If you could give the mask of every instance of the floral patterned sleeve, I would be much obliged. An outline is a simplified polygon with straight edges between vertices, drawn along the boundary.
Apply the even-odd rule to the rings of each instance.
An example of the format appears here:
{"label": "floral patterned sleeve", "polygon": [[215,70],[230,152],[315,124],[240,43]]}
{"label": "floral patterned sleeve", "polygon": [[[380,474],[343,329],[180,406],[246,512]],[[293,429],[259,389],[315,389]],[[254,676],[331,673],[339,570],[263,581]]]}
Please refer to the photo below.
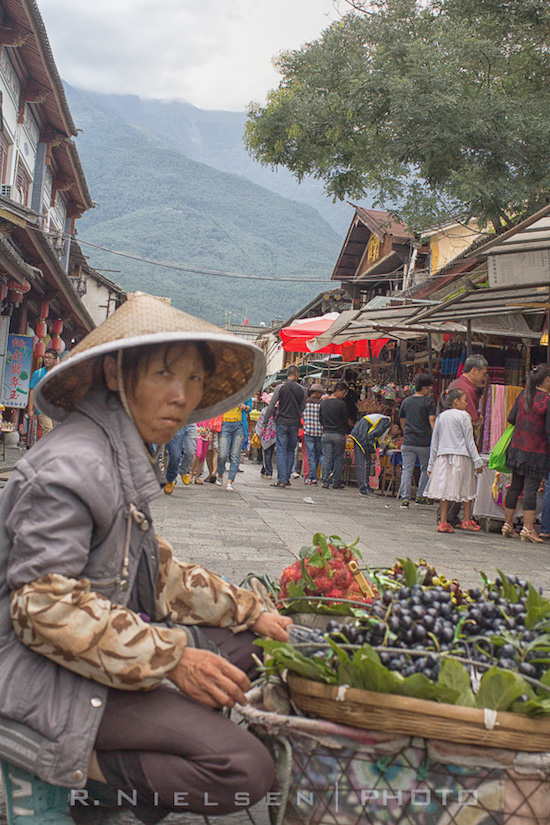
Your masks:
{"label": "floral patterned sleeve", "polygon": [[231,584],[220,576],[196,564],[180,562],[174,559],[172,548],[168,542],[157,536],[159,549],[160,569],[157,581],[156,603],[158,615],[169,616],[173,622],[186,625],[206,625],[231,629],[235,633],[249,628],[258,618],[262,610],[262,604],[255,594]]}
{"label": "floral patterned sleeve", "polygon": [[111,687],[128,690],[147,690],[156,687],[177,664],[188,641],[187,635],[182,628],[171,628],[147,623],[127,607],[114,605],[106,598],[91,589],[88,579],[74,579],[51,573],[11,592],[11,618],[16,633],[21,642],[32,650],[85,677]]}
{"label": "floral patterned sleeve", "polygon": [[[10,605],[12,622],[19,640],[32,650],[85,677],[112,687],[129,690],[146,690],[156,688],[176,665],[189,641],[184,627],[170,627],[146,622],[129,608],[112,604],[107,598],[92,590],[88,578],[77,579],[51,573],[12,591]],[[232,585],[219,576],[197,565],[175,561],[170,544],[158,537],[160,568],[156,591],[157,617],[170,618],[174,623],[182,625],[207,625],[228,628],[236,633],[251,626],[261,613],[261,602],[254,594]]]}

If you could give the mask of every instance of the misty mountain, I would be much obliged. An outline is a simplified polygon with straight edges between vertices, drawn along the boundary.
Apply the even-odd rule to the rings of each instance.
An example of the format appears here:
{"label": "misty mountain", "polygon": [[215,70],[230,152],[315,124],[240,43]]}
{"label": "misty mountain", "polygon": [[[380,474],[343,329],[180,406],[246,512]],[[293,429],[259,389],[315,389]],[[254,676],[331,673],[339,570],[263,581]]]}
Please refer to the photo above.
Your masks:
{"label": "misty mountain", "polygon": [[78,222],[78,239],[153,260],[266,277],[319,279],[308,282],[244,280],[172,270],[112,255],[84,245],[82,249],[96,268],[119,271],[105,273],[128,290],[140,289],[171,297],[176,306],[220,324],[232,313],[232,320],[249,319],[251,323],[268,322],[275,316],[287,317],[327,287],[343,239],[309,206],[281,196],[238,175],[228,173],[192,159],[149,130],[131,124],[111,108],[100,105],[97,98],[67,86],[66,92],[76,124],[84,131],[76,141],[92,195],[98,205]]}
{"label": "misty mountain", "polygon": [[135,95],[108,95],[85,92],[90,99],[150,136],[159,138],[191,159],[230,173],[241,175],[251,181],[283,196],[314,207],[343,239],[353,216],[353,209],[345,202],[334,202],[326,196],[322,182],[313,178],[306,178],[300,184],[287,169],[282,167],[275,169],[263,166],[251,158],[242,141],[246,119],[246,113],[215,110],[203,110],[183,101],[142,99]]}

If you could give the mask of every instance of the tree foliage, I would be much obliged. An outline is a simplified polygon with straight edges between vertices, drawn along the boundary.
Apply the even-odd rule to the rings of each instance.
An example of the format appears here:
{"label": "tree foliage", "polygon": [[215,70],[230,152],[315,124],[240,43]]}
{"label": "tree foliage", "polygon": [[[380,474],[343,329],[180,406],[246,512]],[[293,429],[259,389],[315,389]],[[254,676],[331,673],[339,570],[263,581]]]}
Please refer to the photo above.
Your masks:
{"label": "tree foliage", "polygon": [[299,178],[309,173],[324,180],[327,192],[337,199],[375,194],[376,204],[395,209],[415,230],[458,216],[492,223],[497,232],[546,203],[550,188],[550,5],[547,0],[379,0],[368,3],[354,0],[353,9],[330,27],[317,40],[296,51],[283,52],[275,61],[282,78],[279,87],[269,94],[266,105],[250,104],[245,139],[250,153],[263,164],[286,166]]}

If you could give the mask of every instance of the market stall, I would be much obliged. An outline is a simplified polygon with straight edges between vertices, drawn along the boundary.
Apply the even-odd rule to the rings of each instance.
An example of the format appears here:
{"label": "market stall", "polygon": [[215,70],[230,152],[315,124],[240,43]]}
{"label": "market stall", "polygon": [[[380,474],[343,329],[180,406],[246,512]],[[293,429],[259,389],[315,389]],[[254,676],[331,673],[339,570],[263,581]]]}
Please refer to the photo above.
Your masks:
{"label": "market stall", "polygon": [[247,724],[270,748],[276,763],[276,782],[267,804],[271,825],[377,825],[381,823],[439,825],[548,825],[550,819],[550,656],[545,628],[550,618],[550,602],[518,574],[500,574],[494,582],[484,577],[477,588],[463,589],[458,581],[447,579],[427,563],[404,559],[389,569],[363,568],[353,546],[318,533],[310,546],[302,548],[300,559],[283,571],[278,585],[268,581],[267,606],[292,614],[295,622],[289,642],[259,641],[265,657],[264,681],[249,694],[249,703],[241,712]]}

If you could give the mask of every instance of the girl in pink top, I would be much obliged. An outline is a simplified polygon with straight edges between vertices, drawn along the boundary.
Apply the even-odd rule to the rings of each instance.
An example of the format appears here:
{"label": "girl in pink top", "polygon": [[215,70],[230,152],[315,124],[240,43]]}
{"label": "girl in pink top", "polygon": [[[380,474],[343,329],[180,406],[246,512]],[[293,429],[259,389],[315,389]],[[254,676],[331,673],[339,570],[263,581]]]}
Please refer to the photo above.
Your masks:
{"label": "girl in pink top", "polygon": [[197,423],[197,443],[196,452],[191,467],[191,482],[200,485],[204,483],[200,478],[211,440],[211,431],[209,425],[209,421],[206,421]]}

